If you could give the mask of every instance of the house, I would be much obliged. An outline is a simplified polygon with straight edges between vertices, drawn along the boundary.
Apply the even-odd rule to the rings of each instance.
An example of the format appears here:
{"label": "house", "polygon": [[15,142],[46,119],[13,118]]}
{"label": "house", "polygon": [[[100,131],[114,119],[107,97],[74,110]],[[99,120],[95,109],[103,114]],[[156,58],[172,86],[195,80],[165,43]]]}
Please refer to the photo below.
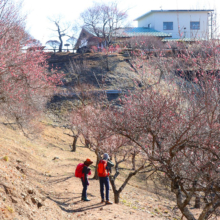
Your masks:
{"label": "house", "polygon": [[[112,43],[120,43],[132,37],[139,36],[152,36],[157,37],[163,39],[172,36],[168,33],[162,32],[149,27],[126,27],[124,28],[120,28],[115,31],[112,38]],[[76,44],[75,49],[85,48],[90,48],[93,46],[95,46],[99,48],[102,48],[106,46],[104,38],[100,37],[97,37],[95,33],[91,30],[90,30],[85,27],[83,27],[80,34]]]}
{"label": "house", "polygon": [[212,23],[213,15],[213,10],[152,10],[134,20],[138,22],[138,27],[141,28],[147,27],[152,28],[160,32],[166,33],[172,36],[171,39],[209,39],[212,35],[212,29],[213,21]]}

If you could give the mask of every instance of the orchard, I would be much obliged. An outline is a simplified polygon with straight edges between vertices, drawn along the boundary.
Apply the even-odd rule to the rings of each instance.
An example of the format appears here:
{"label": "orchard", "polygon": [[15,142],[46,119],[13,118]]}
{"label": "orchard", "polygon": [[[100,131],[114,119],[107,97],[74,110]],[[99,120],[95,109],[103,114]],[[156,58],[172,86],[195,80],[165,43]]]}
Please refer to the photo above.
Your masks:
{"label": "orchard", "polygon": [[[169,184],[169,188],[176,198],[176,203],[183,216],[191,220],[197,219],[190,210],[189,205],[195,198],[203,200],[202,210],[198,219],[207,219],[211,216],[218,215],[219,200],[220,168],[220,148],[220,123],[219,118],[220,102],[219,54],[218,41],[197,42],[178,51],[178,55],[166,56],[164,48],[159,48],[156,56],[144,50],[134,56],[132,62],[137,72],[137,77],[134,81],[136,87],[122,96],[119,105],[112,104],[105,100],[98,104],[92,103],[78,109],[77,115],[78,119],[73,121],[85,138],[88,139],[95,152],[102,153],[108,148],[110,152],[120,149],[121,159],[131,146],[139,151],[138,159],[143,161],[142,167],[136,168],[136,173],[143,169],[156,173]],[[116,138],[123,140],[122,144],[113,144]],[[114,182],[112,182],[113,189],[115,188]],[[113,191],[116,197],[117,190]]]}

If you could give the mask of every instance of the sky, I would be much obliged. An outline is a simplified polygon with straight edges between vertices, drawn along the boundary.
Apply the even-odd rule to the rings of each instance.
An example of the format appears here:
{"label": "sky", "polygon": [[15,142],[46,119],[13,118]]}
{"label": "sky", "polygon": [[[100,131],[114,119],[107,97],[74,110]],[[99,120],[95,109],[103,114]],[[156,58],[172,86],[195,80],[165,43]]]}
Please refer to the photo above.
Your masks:
{"label": "sky", "polygon": [[[56,39],[55,32],[51,30],[55,28],[54,24],[47,18],[53,18],[61,15],[63,23],[77,24],[81,24],[79,22],[80,13],[82,12],[93,4],[93,0],[23,0],[23,4],[22,9],[23,13],[27,15],[27,29],[30,34],[36,39],[40,40],[40,41],[44,46],[47,40]],[[118,0],[119,9],[128,10],[128,19],[129,23],[133,26],[137,26],[136,22],[132,21],[136,18],[146,13],[151,10],[170,9],[210,9],[214,9],[217,14],[217,18],[219,17],[218,12],[220,13],[220,0]],[[100,1],[99,0],[95,2],[108,2],[108,0],[104,0]]]}

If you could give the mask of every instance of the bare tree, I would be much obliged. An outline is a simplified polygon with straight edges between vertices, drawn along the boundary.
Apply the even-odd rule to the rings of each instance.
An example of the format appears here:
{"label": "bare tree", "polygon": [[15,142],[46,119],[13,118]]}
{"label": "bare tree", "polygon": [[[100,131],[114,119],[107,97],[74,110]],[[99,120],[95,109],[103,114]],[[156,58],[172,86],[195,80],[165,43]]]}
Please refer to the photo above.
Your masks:
{"label": "bare tree", "polygon": [[56,32],[60,42],[59,48],[59,52],[62,52],[63,44],[63,37],[65,36],[69,36],[67,35],[67,31],[70,27],[71,26],[67,23],[65,24],[61,23],[61,21],[62,17],[60,16],[56,17],[58,18],[49,18],[49,19],[56,27],[56,28],[54,31],[53,29],[51,30]]}
{"label": "bare tree", "polygon": [[125,10],[119,10],[118,5],[115,1],[110,3],[94,3],[94,5],[84,11],[81,15],[84,25],[88,30],[90,30],[98,37],[104,38],[107,48],[111,44],[112,40],[115,35],[117,30],[121,28],[123,24],[127,17],[127,11]]}
{"label": "bare tree", "polygon": [[75,46],[75,45],[77,41],[77,39],[76,38],[72,36],[73,37],[70,37],[67,41],[72,47],[73,51]]}
{"label": "bare tree", "polygon": [[55,54],[56,48],[60,46],[60,42],[59,42],[56,40],[50,40],[46,42],[46,44],[53,48]]}
{"label": "bare tree", "polygon": [[108,57],[110,44],[114,41],[112,40],[117,37],[117,30],[119,30],[123,25],[127,17],[127,11],[125,10],[119,10],[117,2],[111,2],[109,3],[96,3],[91,7],[85,10],[81,15],[84,25],[85,28],[91,32],[96,36],[101,39],[104,44],[105,50],[103,50],[104,54],[104,57],[106,61],[106,68],[108,71],[110,70]]}
{"label": "bare tree", "polygon": [[77,36],[79,31],[79,27],[78,24],[73,24],[71,29],[71,33],[69,37],[68,35],[69,38],[67,40],[68,44],[69,42],[70,44],[71,45],[73,50],[74,50],[75,46],[76,45],[78,36]]}

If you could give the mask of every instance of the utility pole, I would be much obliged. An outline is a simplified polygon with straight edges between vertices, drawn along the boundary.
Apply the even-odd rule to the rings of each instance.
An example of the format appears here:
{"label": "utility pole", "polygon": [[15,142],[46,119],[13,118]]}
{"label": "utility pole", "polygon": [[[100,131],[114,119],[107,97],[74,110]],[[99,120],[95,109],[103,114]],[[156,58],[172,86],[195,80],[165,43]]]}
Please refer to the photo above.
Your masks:
{"label": "utility pole", "polygon": [[211,11],[211,39],[213,39],[213,13]]}
{"label": "utility pole", "polygon": [[[211,40],[213,37],[213,13],[211,12],[209,12],[208,15],[209,16],[208,21],[208,27],[211,27],[209,28],[208,29],[208,38],[209,36]],[[210,34],[209,32],[210,30]]]}

